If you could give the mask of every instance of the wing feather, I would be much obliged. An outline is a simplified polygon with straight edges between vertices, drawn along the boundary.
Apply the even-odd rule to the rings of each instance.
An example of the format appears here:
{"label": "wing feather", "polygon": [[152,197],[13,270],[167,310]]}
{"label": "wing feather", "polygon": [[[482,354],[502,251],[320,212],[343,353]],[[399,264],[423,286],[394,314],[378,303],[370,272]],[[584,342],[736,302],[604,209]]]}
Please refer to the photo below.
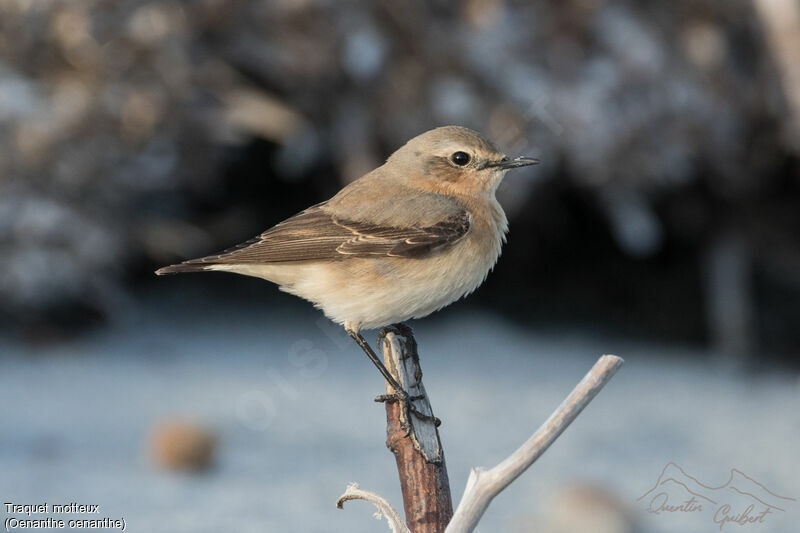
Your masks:
{"label": "wing feather", "polygon": [[423,257],[458,241],[470,230],[470,214],[465,210],[458,211],[435,224],[423,227],[419,226],[397,227],[343,219],[325,210],[324,203],[312,207],[280,223],[251,240],[217,254],[195,259],[163,269],[163,273],[184,271],[216,264],[243,264],[333,260],[341,260],[351,257],[372,257],[383,256],[415,258]]}

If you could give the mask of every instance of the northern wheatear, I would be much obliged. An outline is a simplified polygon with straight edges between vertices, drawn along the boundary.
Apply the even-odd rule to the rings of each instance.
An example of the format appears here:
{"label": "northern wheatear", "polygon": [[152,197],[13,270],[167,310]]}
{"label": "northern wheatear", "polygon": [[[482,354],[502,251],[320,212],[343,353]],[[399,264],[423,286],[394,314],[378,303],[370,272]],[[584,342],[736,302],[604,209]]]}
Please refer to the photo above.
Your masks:
{"label": "northern wheatear", "polygon": [[198,271],[225,271],[262,278],[280,285],[280,289],[310,301],[330,319],[344,326],[402,398],[409,398],[358,331],[377,328],[425,316],[472,292],[484,281],[500,255],[507,228],[507,218],[494,195],[507,170],[539,162],[527,157],[509,158],[478,133],[460,126],[439,127],[413,138],[389,157],[386,163],[341,189],[333,198],[313,206],[271,228],[255,238],[223,252],[159,269],[157,275]]}

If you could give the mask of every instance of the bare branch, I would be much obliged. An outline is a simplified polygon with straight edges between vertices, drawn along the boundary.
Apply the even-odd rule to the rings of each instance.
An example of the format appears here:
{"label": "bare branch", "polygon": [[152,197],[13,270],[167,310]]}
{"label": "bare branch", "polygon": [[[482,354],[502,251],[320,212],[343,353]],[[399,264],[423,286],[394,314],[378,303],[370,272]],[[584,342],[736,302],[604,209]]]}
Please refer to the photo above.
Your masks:
{"label": "bare branch", "polygon": [[613,376],[623,363],[621,358],[611,355],[603,355],[593,367],[556,410],[534,434],[518,449],[507,458],[492,469],[473,468],[471,472],[461,501],[444,533],[468,533],[473,531],[494,497],[502,491],[536,461],[572,422]]}
{"label": "bare branch", "polygon": [[356,483],[351,483],[337,501],[337,508],[342,509],[345,501],[354,500],[364,500],[373,504],[378,510],[376,514],[377,518],[385,517],[393,533],[410,533],[410,531],[403,522],[399,515],[385,499],[378,494],[360,489]]}
{"label": "bare branch", "polygon": [[[453,511],[446,465],[435,418],[423,382],[416,342],[409,328],[401,327],[383,331],[381,335],[385,364],[397,381],[414,399],[412,403],[416,413],[412,413],[402,402],[386,402],[387,424],[387,446],[395,456],[403,496],[406,524],[413,533],[441,533],[451,519]],[[387,383],[387,392],[394,392]]]}

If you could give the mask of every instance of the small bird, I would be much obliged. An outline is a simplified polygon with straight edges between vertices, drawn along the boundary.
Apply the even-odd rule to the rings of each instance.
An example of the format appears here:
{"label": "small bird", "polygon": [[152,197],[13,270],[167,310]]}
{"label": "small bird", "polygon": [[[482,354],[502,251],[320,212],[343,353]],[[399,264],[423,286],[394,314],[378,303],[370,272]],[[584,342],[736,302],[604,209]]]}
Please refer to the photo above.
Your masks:
{"label": "small bird", "polygon": [[258,237],[215,255],[197,258],[156,270],[156,275],[201,271],[222,271],[262,278],[277,284],[282,290],[310,301],[333,321],[339,323],[360,346],[403,400],[409,398],[360,334],[360,330],[384,327],[427,315],[473,292],[485,279],[499,257],[508,227],[506,217],[494,194],[507,170],[539,163],[536,159],[525,157],[509,158],[475,131],[459,126],[437,127],[410,140],[390,156],[386,163],[344,187],[332,198],[311,207],[265,231]]}

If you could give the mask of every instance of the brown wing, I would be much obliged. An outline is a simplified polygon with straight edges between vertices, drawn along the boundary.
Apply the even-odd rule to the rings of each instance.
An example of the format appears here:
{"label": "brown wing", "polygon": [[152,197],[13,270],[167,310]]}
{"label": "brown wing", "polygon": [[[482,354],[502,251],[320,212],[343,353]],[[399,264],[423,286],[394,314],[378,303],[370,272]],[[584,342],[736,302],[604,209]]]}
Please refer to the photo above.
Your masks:
{"label": "brown wing", "polygon": [[159,274],[197,270],[212,264],[241,264],[333,260],[340,260],[350,257],[365,257],[386,256],[416,258],[425,256],[439,248],[455,243],[466,234],[470,226],[470,218],[467,211],[461,211],[431,226],[392,227],[342,219],[322,209],[320,204],[304,211],[271,228],[256,238],[215,255],[195,259],[158,270]]}

